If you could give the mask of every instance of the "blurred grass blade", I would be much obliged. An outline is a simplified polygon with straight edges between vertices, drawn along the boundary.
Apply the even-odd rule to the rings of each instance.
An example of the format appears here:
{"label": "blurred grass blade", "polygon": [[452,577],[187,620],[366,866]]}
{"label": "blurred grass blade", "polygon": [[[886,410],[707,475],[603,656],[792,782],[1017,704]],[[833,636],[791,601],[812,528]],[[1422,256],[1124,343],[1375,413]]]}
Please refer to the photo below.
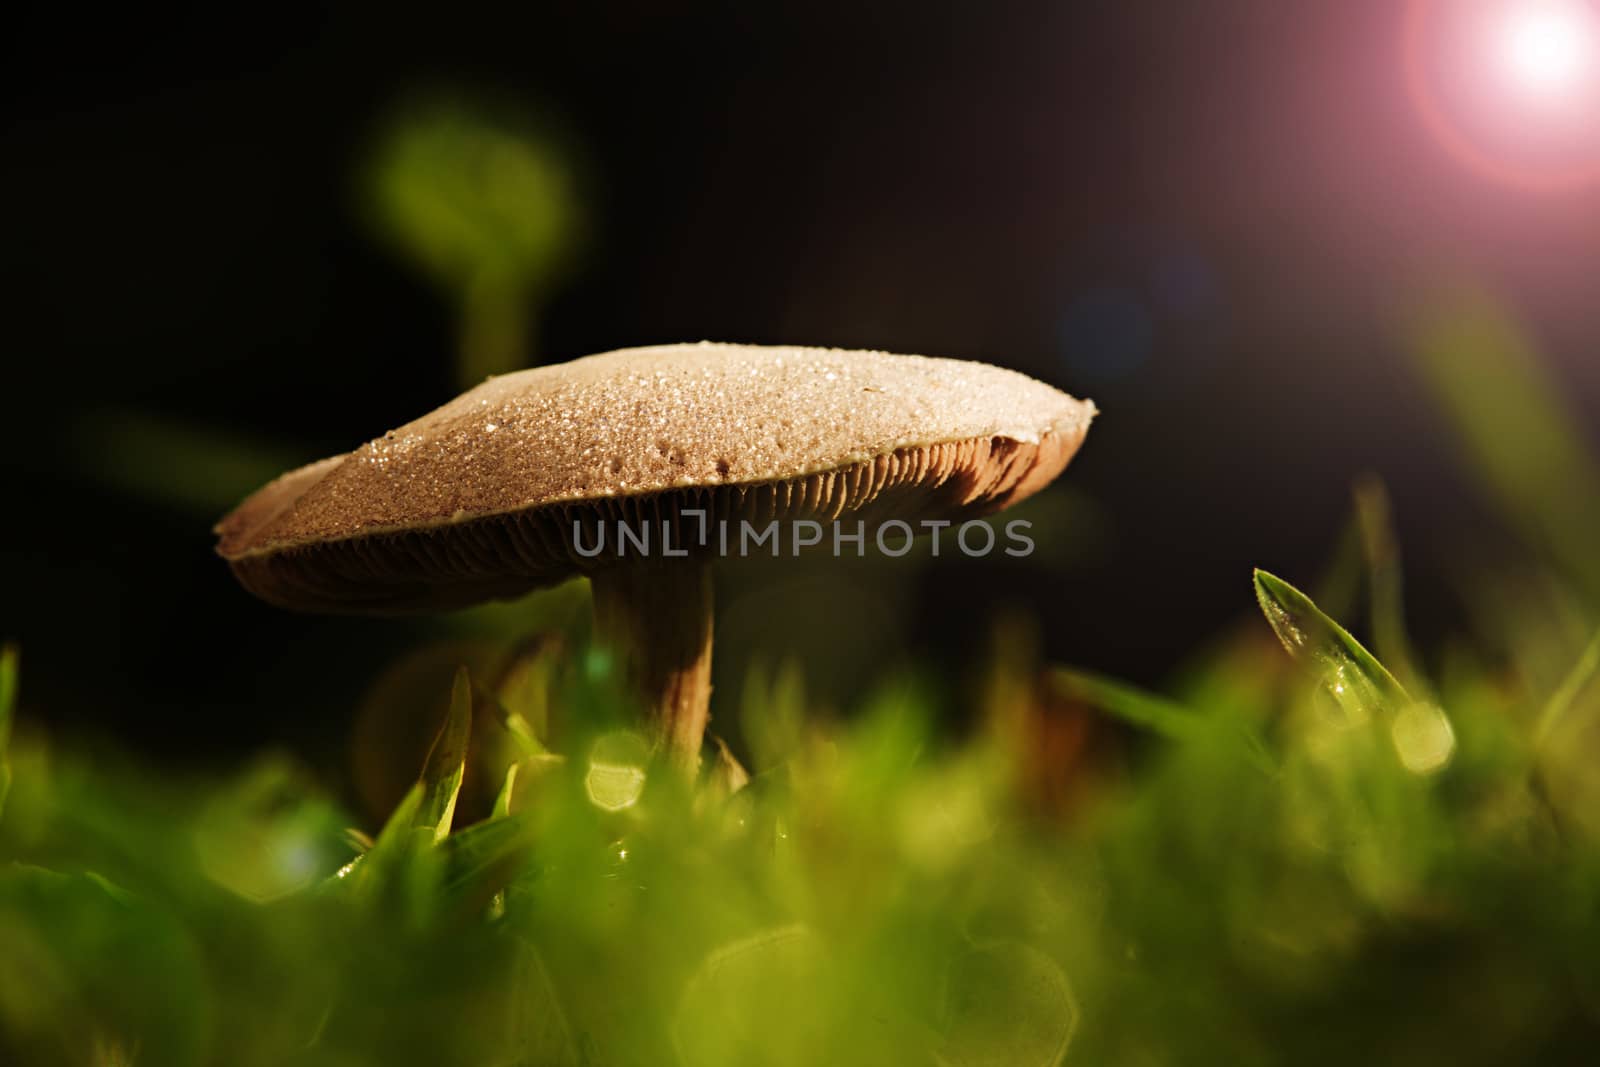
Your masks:
{"label": "blurred grass blade", "polygon": [[414,837],[414,831],[423,796],[423,785],[419,782],[413,785],[391,813],[369,849],[356,857],[323,885],[335,885],[347,879],[363,892],[374,891],[402,862]]}
{"label": "blurred grass blade", "polygon": [[461,318],[459,379],[464,387],[523,365],[532,339],[536,307],[581,240],[579,178],[563,146],[529,117],[482,100],[441,97],[414,101],[397,114],[375,146],[365,177],[366,208],[379,234],[454,300]]}
{"label": "blurred grass blade", "polygon": [[1253,574],[1258,601],[1270,625],[1292,657],[1314,669],[1341,707],[1367,714],[1382,708],[1398,708],[1411,702],[1406,690],[1397,679],[1350,634],[1321,611],[1307,596],[1285,581],[1259,569]]}
{"label": "blurred grass blade", "polygon": [[374,840],[372,847],[362,858],[368,860],[380,859],[399,851],[410,836],[410,832],[417,823],[424,793],[423,785],[419,782],[413,785],[395,808]]}
{"label": "blurred grass blade", "polygon": [[745,676],[741,697],[741,725],[758,773],[783,764],[801,746],[807,709],[804,679],[797,662],[786,660],[773,671],[760,662],[751,666]]}
{"label": "blurred grass blade", "polygon": [[1403,578],[1398,544],[1394,532],[1390,498],[1382,481],[1373,475],[1359,478],[1354,488],[1355,509],[1370,590],[1370,619],[1376,653],[1409,690],[1423,696],[1428,688],[1416,660],[1404,620]]}
{"label": "blurred grass blade", "polygon": [[8,756],[8,750],[12,719],[14,714],[18,681],[19,652],[15,645],[0,646],[0,818],[4,813],[5,804],[11,781],[11,773]]}
{"label": "blurred grass blade", "polygon": [[730,796],[747,786],[750,780],[750,775],[721,737],[713,734],[710,739],[715,751],[715,758],[707,772],[706,778],[707,784],[714,793],[723,796]]}
{"label": "blurred grass blade", "polygon": [[[443,879],[448,878],[451,860],[440,846],[448,840],[464,772],[471,731],[472,686],[467,671],[463,667],[455,674],[449,711],[424,764],[422,775],[386,822],[371,850],[356,861],[360,875],[358,882],[363,892],[390,894],[410,916],[412,923],[422,923],[437,915]],[[487,906],[495,892],[491,888],[484,893],[483,902]],[[500,820],[482,825],[503,826],[512,820]]]}
{"label": "blurred grass blade", "polygon": [[465,667],[458,669],[454,679],[450,705],[445,722],[436,738],[425,762],[421,783],[423,792],[414,825],[431,831],[435,842],[443,840],[449,833],[463,778],[471,734],[472,687]]}
{"label": "blurred grass blade", "polygon": [[304,453],[267,442],[252,440],[212,428],[195,426],[132,411],[101,410],[71,421],[69,443],[80,472],[113,488],[210,518],[234,506],[242,497],[283,472],[309,461]]}
{"label": "blurred grass blade", "polygon": [[1536,748],[1544,744],[1548,737],[1567,715],[1578,697],[1600,672],[1600,633],[1597,633],[1561,684],[1542,710],[1535,729],[1534,744]]}
{"label": "blurred grass blade", "polygon": [[443,875],[438,887],[442,900],[458,913],[486,913],[491,918],[499,918],[505,914],[505,889],[526,866],[535,837],[535,824],[531,813],[521,813],[478,823],[454,834],[441,843],[437,851],[443,860]]}
{"label": "blurred grass blade", "polygon": [[493,711],[499,722],[516,747],[519,759],[543,756],[551,754],[540,738],[540,733],[521,712],[514,710],[498,695],[480,687],[476,687],[476,693],[482,704]]}
{"label": "blurred grass blade", "polygon": [[1191,737],[1206,724],[1197,713],[1170,699],[1145,692],[1125,683],[1076,668],[1056,667],[1049,672],[1050,684],[1060,693],[1083,701],[1131,725],[1174,739]]}
{"label": "blurred grass blade", "polygon": [[1416,326],[1414,347],[1418,365],[1444,412],[1454,424],[1472,470],[1500,504],[1507,519],[1529,540],[1582,580],[1592,595],[1600,593],[1600,556],[1593,548],[1600,540],[1600,469],[1585,445],[1581,425],[1546,372],[1522,326],[1487,293],[1469,286],[1435,301]]}
{"label": "blurred grass blade", "polygon": [[514,762],[508,766],[502,786],[494,802],[490,819],[500,819],[509,816],[520,764]]}
{"label": "blurred grass blade", "polygon": [[[1056,667],[1047,672],[1048,683],[1061,695],[1081,701],[1128,724],[1173,740],[1188,740],[1215,728],[1217,720],[1170,699],[1150,693],[1128,684],[1077,668]],[[1270,773],[1275,768],[1275,761],[1263,742],[1245,724],[1237,723],[1253,763]]]}
{"label": "blurred grass blade", "polygon": [[574,1067],[589,1062],[575,1039],[558,991],[535,944],[519,937],[513,974],[512,1026],[518,1064],[537,1064],[552,1067]]}
{"label": "blurred grass blade", "polygon": [[363,854],[371,850],[375,843],[372,837],[356,827],[346,827],[343,832],[343,838],[346,844],[358,855]]}
{"label": "blurred grass blade", "polygon": [[[520,763],[513,762],[507,768],[501,789],[497,795],[488,821],[492,822],[508,818],[511,812]],[[503,891],[495,891],[490,906],[490,917],[496,919],[503,917],[505,913],[505,900]]]}

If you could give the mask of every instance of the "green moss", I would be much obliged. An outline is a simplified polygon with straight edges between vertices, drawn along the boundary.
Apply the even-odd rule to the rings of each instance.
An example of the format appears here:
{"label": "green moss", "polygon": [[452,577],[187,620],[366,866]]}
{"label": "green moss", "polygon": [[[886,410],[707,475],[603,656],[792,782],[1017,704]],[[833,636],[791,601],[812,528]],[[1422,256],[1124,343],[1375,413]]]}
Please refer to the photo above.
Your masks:
{"label": "green moss", "polygon": [[[548,653],[503,694],[474,692],[464,676],[439,700],[444,727],[417,785],[367,850],[313,781],[274,758],[230,782],[169,782],[25,743],[11,746],[16,781],[0,829],[0,1054],[5,1062],[278,1063],[1128,1063],[1569,1062],[1596,1036],[1600,995],[1600,794],[1587,775],[1596,743],[1592,651],[1572,650],[1573,671],[1557,692],[1538,693],[1504,665],[1456,665],[1418,702],[1351,635],[1285,582],[1259,575],[1258,592],[1292,659],[1258,625],[1168,698],[1146,695],[1082,671],[1013,665],[979,733],[956,746],[928,729],[941,696],[916,683],[885,685],[841,728],[808,710],[798,675],[754,679],[743,697],[747,719],[774,705],[749,786],[689,785],[664,766],[619,764],[616,720],[598,712],[616,693],[605,659],[575,649],[561,668]],[[1074,720],[1124,753],[1087,764],[1040,762],[1051,729]],[[559,758],[509,705],[581,709],[594,728],[569,727]],[[450,819],[464,772],[507,783],[483,822]],[[466,749],[474,703],[507,725],[503,739]],[[1093,775],[1064,809],[1038,780]]]}

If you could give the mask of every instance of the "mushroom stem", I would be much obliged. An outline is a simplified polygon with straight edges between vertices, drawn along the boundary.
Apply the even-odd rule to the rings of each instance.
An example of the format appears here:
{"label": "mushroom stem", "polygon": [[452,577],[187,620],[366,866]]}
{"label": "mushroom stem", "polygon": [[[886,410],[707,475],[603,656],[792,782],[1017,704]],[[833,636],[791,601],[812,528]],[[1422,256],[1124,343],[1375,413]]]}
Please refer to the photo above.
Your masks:
{"label": "mushroom stem", "polygon": [[658,744],[664,745],[671,759],[692,774],[698,769],[702,740],[709,718],[713,607],[710,561],[689,559],[667,562],[643,559],[616,563],[590,575],[597,638],[620,658],[630,683],[641,696]]}

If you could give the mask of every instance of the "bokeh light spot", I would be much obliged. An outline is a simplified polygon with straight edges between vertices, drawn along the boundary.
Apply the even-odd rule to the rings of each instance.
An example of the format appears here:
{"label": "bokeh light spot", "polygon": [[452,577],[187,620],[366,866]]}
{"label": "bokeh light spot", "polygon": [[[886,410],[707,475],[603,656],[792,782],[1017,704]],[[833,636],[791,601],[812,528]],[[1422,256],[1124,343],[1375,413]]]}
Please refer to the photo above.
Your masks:
{"label": "bokeh light spot", "polygon": [[1162,310],[1184,318],[1200,318],[1215,311],[1221,297],[1219,278],[1215,269],[1205,256],[1193,250],[1179,250],[1164,255],[1156,262],[1152,274],[1154,294]]}
{"label": "bokeh light spot", "polygon": [[1440,707],[1425,703],[1417,703],[1403,709],[1393,719],[1390,729],[1392,742],[1403,765],[1414,774],[1429,775],[1441,770],[1450,760],[1455,750],[1455,735],[1448,718]]}
{"label": "bokeh light spot", "polygon": [[1081,293],[1071,301],[1061,319],[1060,336],[1063,358],[1075,373],[1087,379],[1105,381],[1125,377],[1143,363],[1148,355],[1154,339],[1154,324],[1143,302],[1131,292],[1114,287],[1098,287]]}
{"label": "bokeh light spot", "polygon": [[648,743],[640,736],[630,731],[616,731],[597,738],[591,749],[585,781],[585,790],[591,802],[604,811],[621,811],[633,807],[642,796],[647,779],[647,768],[650,752]]}

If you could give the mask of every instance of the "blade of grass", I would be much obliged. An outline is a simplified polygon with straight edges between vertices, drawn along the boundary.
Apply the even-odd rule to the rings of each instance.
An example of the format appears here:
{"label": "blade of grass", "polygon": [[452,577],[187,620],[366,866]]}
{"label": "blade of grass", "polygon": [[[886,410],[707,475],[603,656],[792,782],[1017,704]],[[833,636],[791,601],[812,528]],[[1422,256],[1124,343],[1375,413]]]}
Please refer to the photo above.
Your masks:
{"label": "blade of grass", "polygon": [[1536,725],[1534,736],[1535,749],[1542,747],[1548,737],[1568,713],[1582,691],[1600,672],[1600,632],[1597,632],[1564,680],[1543,708]]}
{"label": "blade of grass", "polygon": [[753,664],[746,674],[741,695],[741,725],[758,771],[766,771],[782,764],[800,747],[807,710],[803,676],[795,661],[786,660],[774,670],[759,662]]}
{"label": "blade of grass", "polygon": [[535,944],[525,937],[516,937],[516,949],[512,1025],[520,1063],[568,1067],[589,1062],[573,1035],[572,1026],[558,990]]}
{"label": "blade of grass", "polygon": [[[1216,721],[1182,704],[1119,681],[1077,668],[1055,667],[1048,672],[1048,682],[1061,694],[1084,702],[1128,724],[1175,741],[1187,741],[1215,728]],[[1271,772],[1275,769],[1275,762],[1265,744],[1244,724],[1238,723],[1251,759],[1260,769]]]}
{"label": "blade of grass", "polygon": [[11,772],[8,757],[8,748],[17,690],[19,654],[17,647],[9,644],[0,649],[0,818],[4,813],[5,804],[11,781]]}
{"label": "blade of grass", "polygon": [[69,442],[81,472],[116,489],[204,516],[212,516],[234,505],[242,496],[282,473],[314,458],[267,442],[251,441],[216,429],[193,426],[132,411],[102,410],[84,415],[70,423]]}
{"label": "blade of grass", "polygon": [[480,822],[450,835],[440,846],[447,870],[443,885],[444,892],[460,894],[470,892],[488,899],[500,891],[521,866],[532,843],[536,825],[532,812],[524,812]]}
{"label": "blade of grass", "polygon": [[1425,694],[1429,689],[1418,666],[1404,620],[1403,582],[1399,548],[1394,532],[1390,499],[1382,480],[1370,475],[1359,478],[1354,488],[1355,509],[1370,590],[1370,617],[1375,648],[1381,660],[1391,665],[1394,673],[1413,692]]}
{"label": "blade of grass", "polygon": [[326,889],[347,880],[363,893],[370,892],[387,877],[386,873],[399,865],[415,836],[415,830],[424,792],[422,782],[413,785],[391,813],[369,849],[356,857],[321,885]]}
{"label": "blade of grass", "polygon": [[520,764],[514,762],[508,766],[502,786],[493,805],[490,820],[508,817],[511,812],[511,805]]}
{"label": "blade of grass", "polygon": [[[502,786],[495,800],[488,821],[492,822],[507,819],[510,815],[520,763],[513,762],[507,768]],[[500,890],[494,894],[490,907],[490,918],[501,918],[505,912],[504,891]]]}
{"label": "blade of grass", "polygon": [[421,782],[414,784],[395,808],[374,840],[373,846],[362,858],[369,861],[382,858],[398,851],[410,835],[410,831],[416,826],[424,794]]}
{"label": "blade of grass", "polygon": [[1534,547],[1545,550],[1593,593],[1600,592],[1600,558],[1592,549],[1600,535],[1600,466],[1589,452],[1581,423],[1542,361],[1528,332],[1503,305],[1479,287],[1467,285],[1436,300],[1416,325],[1414,349],[1418,368],[1447,418],[1453,423],[1470,468],[1496,500],[1506,518]]}
{"label": "blade of grass", "polygon": [[1412,703],[1404,687],[1367,649],[1295,587],[1259,568],[1254,573],[1254,583],[1260,608],[1290,656],[1314,670],[1340,705],[1365,715],[1382,708],[1396,709]]}
{"label": "blade of grass", "polygon": [[450,704],[446,719],[430,750],[424,766],[421,782],[423,793],[414,825],[431,831],[436,844],[449,834],[464,774],[471,731],[472,686],[466,668],[459,668],[455,676]]}
{"label": "blade of grass", "polygon": [[538,730],[519,712],[510,709],[500,696],[480,686],[474,685],[474,693],[481,706],[489,708],[519,751],[519,758],[531,758],[549,755],[549,750],[542,741]]}
{"label": "blade of grass", "polygon": [[730,796],[746,786],[750,780],[750,775],[720,736],[712,735],[711,741],[715,749],[715,758],[707,773],[707,783],[713,791],[723,796]]}
{"label": "blade of grass", "polygon": [[1049,672],[1050,683],[1058,692],[1083,701],[1131,725],[1173,739],[1181,740],[1193,736],[1206,725],[1202,717],[1190,709],[1167,698],[1146,692],[1130,685],[1082,669],[1058,667]]}

